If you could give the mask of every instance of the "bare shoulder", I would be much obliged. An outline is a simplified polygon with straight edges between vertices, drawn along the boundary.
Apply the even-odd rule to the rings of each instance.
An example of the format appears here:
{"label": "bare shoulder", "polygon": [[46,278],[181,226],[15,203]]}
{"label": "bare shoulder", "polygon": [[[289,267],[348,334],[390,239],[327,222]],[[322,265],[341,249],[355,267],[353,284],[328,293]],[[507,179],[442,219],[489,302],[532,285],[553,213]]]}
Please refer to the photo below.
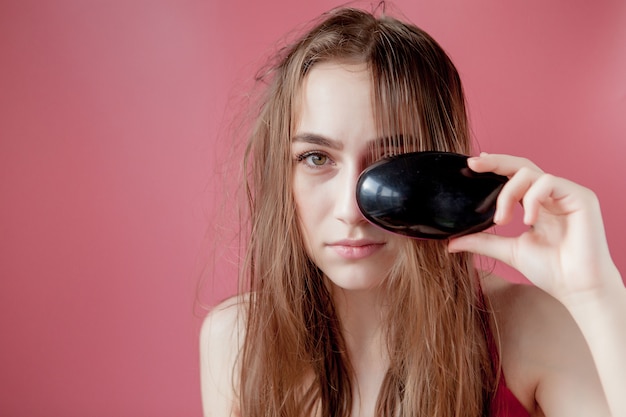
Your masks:
{"label": "bare shoulder", "polygon": [[233,297],[214,307],[205,318],[200,333],[200,363],[202,398],[205,417],[221,417],[237,415],[235,386],[238,373],[236,369],[237,359],[244,337],[245,306],[247,299],[243,297]]}
{"label": "bare shoulder", "polygon": [[555,416],[578,415],[608,415],[604,395],[591,354],[582,333],[565,307],[551,296],[533,285],[514,284],[494,276],[484,276],[483,288],[493,313],[492,327],[499,340],[503,372],[509,388],[528,410],[537,415]]}

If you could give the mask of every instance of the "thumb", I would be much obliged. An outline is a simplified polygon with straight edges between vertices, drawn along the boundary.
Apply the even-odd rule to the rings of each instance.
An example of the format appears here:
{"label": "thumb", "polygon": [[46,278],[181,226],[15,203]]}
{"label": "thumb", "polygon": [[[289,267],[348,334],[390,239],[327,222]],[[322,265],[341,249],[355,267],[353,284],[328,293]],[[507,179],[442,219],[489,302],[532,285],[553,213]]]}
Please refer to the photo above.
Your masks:
{"label": "thumb", "polygon": [[448,250],[450,253],[463,252],[468,252],[489,257],[505,263],[511,266],[512,258],[512,247],[516,238],[499,236],[491,233],[482,232],[451,239],[448,244]]}

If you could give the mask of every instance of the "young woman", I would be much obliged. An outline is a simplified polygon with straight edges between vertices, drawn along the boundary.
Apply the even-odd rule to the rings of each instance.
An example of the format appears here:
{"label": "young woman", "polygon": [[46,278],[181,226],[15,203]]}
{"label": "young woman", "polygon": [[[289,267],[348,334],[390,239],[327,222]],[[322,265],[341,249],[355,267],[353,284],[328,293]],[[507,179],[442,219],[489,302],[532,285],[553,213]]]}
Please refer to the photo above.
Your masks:
{"label": "young woman", "polygon": [[[357,176],[371,161],[375,142],[398,136],[415,149],[471,153],[464,98],[457,70],[437,43],[420,29],[389,17],[378,17],[352,8],[333,11],[286,51],[267,77],[269,85],[250,139],[246,160],[250,209],[249,240],[243,275],[250,290],[215,307],[205,321],[201,336],[202,396],[206,416],[523,416],[626,416],[626,354],[626,290],[608,251],[597,198],[591,191],[569,181],[546,174],[528,160],[511,156],[482,154],[467,161],[471,170],[495,173],[510,177],[499,197],[494,222],[508,224],[515,205],[522,201],[528,231],[517,237],[506,238],[483,232],[447,241],[417,240],[391,234],[366,222],[355,201]],[[493,257],[520,270],[536,286],[516,286],[474,269],[472,253]]]}

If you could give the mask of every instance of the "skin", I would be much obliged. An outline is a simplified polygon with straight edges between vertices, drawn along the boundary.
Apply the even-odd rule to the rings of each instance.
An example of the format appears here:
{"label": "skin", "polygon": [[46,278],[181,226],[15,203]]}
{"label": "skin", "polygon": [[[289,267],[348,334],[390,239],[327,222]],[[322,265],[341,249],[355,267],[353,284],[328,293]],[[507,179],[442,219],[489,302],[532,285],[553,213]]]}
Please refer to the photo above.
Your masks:
{"label": "skin", "polygon": [[[486,274],[483,287],[494,312],[493,331],[501,337],[500,351],[508,387],[533,416],[593,416],[626,415],[626,404],[620,391],[626,381],[626,360],[620,348],[626,346],[626,294],[621,278],[609,254],[597,200],[592,192],[572,182],[546,174],[528,160],[511,156],[483,154],[467,162],[471,169],[481,172],[493,172],[511,177],[498,199],[496,223],[505,224],[511,221],[514,206],[522,201],[525,209],[524,222],[531,227],[519,237],[506,238],[483,232],[449,241],[449,251],[468,251],[495,258],[517,269],[536,285],[515,285]],[[326,63],[315,66],[305,80],[296,132],[292,144],[295,167],[294,196],[309,255],[327,275],[342,324],[348,350],[356,370],[353,416],[372,416],[378,391],[387,366],[387,361],[379,326],[385,296],[379,285],[392,261],[397,238],[368,224],[359,212],[354,195],[356,180],[363,167],[368,141],[376,139],[371,102],[369,73],[364,65]],[[241,338],[237,325],[239,304],[234,299],[214,309],[206,319],[201,336],[201,360],[202,392],[206,416],[238,415],[233,380],[237,371],[234,365]]]}

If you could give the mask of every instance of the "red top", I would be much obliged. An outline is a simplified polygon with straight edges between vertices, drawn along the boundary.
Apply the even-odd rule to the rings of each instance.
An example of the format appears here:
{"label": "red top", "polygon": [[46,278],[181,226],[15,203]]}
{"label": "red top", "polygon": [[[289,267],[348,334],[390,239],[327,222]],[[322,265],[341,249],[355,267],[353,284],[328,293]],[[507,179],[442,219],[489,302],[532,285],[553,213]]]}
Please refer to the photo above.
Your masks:
{"label": "red top", "polygon": [[528,412],[520,402],[508,388],[505,381],[503,373],[498,385],[496,393],[492,401],[490,417],[531,417]]}
{"label": "red top", "polygon": [[[491,403],[490,417],[530,417],[529,413],[506,385],[506,380],[503,372],[500,368],[500,377],[496,392]],[[494,367],[501,367],[498,350],[488,320],[485,323],[485,328],[488,346]]]}

